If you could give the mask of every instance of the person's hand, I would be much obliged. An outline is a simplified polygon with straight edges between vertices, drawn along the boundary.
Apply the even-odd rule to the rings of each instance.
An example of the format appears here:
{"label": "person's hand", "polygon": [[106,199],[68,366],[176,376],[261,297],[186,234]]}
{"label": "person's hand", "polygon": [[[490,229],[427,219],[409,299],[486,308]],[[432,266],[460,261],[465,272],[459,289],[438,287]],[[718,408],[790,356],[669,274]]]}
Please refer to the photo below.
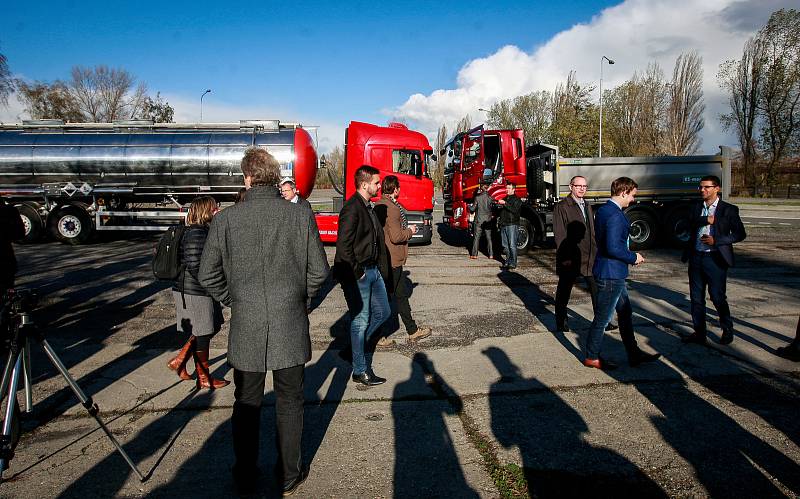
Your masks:
{"label": "person's hand", "polygon": [[416,234],[417,233],[419,229],[417,225],[409,225],[409,229],[411,230],[412,234]]}
{"label": "person's hand", "polygon": [[714,237],[710,235],[704,235],[700,238],[702,243],[709,246],[713,246],[715,243]]}
{"label": "person's hand", "polygon": [[501,199],[496,202],[501,205],[505,205],[506,203],[505,199]]}
{"label": "person's hand", "polygon": [[636,253],[636,261],[634,265],[639,265],[645,262],[645,260],[643,256],[639,253]]}
{"label": "person's hand", "polygon": [[715,220],[715,216],[714,215],[710,215],[706,217],[708,218],[707,219],[708,225],[713,225]]}

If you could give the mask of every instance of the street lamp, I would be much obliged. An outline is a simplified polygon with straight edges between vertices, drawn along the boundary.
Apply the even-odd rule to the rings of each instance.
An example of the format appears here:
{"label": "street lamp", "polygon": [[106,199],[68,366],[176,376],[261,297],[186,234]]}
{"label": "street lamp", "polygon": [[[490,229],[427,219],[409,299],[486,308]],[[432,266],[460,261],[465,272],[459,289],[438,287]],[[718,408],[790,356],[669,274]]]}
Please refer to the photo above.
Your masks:
{"label": "street lamp", "polygon": [[207,89],[201,96],[200,103],[200,121],[202,124],[203,120],[203,99],[206,94],[211,93],[211,89]]}
{"label": "street lamp", "polygon": [[602,157],[602,128],[603,96],[602,92],[603,70],[603,60],[607,61],[609,65],[613,65],[615,62],[604,55],[603,55],[601,59],[600,68],[600,105],[599,142],[599,146],[598,157]]}
{"label": "street lamp", "polygon": [[480,111],[488,113],[489,111],[489,110],[482,108],[478,108],[478,111]]}

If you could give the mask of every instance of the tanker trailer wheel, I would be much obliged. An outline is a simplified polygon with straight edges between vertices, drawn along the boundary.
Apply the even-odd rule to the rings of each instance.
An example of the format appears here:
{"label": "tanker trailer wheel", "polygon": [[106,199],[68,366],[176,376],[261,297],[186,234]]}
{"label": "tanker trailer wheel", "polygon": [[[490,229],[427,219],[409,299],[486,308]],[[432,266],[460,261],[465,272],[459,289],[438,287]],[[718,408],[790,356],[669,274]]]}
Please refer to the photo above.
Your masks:
{"label": "tanker trailer wheel", "polygon": [[16,208],[19,213],[25,230],[25,234],[23,238],[20,242],[25,243],[32,243],[38,241],[42,235],[44,227],[44,223],[38,212],[34,207],[27,204],[16,205]]}
{"label": "tanker trailer wheel", "polygon": [[49,220],[49,228],[53,237],[63,243],[76,245],[85,243],[91,235],[92,231],[92,226],[91,219],[87,211],[78,206],[71,205],[69,206],[64,206],[52,215]]}
{"label": "tanker trailer wheel", "polygon": [[644,210],[639,209],[629,211],[626,214],[630,222],[630,249],[634,251],[648,249],[654,246],[658,238],[658,231],[656,218],[651,214]]}

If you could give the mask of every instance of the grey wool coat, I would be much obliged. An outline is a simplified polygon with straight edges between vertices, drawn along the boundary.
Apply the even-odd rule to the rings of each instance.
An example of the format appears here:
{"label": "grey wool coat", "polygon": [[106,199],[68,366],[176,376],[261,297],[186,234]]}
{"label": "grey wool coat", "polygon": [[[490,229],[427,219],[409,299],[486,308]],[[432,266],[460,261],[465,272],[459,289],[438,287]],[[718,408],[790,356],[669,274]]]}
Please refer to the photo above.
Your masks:
{"label": "grey wool coat", "polygon": [[311,357],[307,303],[319,290],[328,276],[329,267],[313,214],[309,207],[284,201],[275,187],[258,186],[250,189],[243,201],[220,212],[212,221],[200,265],[199,280],[212,297],[231,308],[231,316],[227,360],[233,368],[244,371],[259,372],[282,369],[306,363]]}

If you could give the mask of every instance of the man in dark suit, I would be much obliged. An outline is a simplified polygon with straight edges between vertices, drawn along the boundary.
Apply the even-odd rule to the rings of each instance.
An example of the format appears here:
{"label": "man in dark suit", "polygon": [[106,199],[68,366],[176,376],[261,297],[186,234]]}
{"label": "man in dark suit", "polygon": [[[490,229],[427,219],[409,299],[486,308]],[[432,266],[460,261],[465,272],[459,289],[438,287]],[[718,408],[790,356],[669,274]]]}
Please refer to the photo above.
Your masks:
{"label": "man in dark suit", "polygon": [[308,312],[308,304],[327,278],[329,268],[313,213],[308,207],[284,202],[277,188],[280,168],[276,159],[263,149],[251,148],[246,151],[241,165],[245,184],[249,189],[243,201],[220,212],[212,221],[200,264],[198,279],[212,297],[232,309],[227,362],[234,368],[235,399],[231,421],[235,461],[233,472],[235,482],[241,494],[254,492],[258,473],[259,426],[266,371],[273,371],[276,401],[277,444],[285,496],[292,493],[307,476],[307,468],[302,464],[301,443],[303,424],[303,394],[304,364],[311,359]]}
{"label": "man in dark suit", "polygon": [[636,367],[643,363],[653,361],[659,358],[661,354],[647,354],[638,347],[633,331],[632,318],[632,309],[626,286],[629,265],[639,265],[645,262],[641,254],[632,252],[628,248],[630,224],[623,211],[634,201],[638,186],[631,178],[621,177],[613,181],[611,187],[611,199],[598,209],[595,222],[597,246],[598,250],[593,269],[593,273],[598,289],[593,319],[588,335],[585,366],[606,370],[614,369],[616,365],[599,356],[605,329],[610,321],[615,310],[618,314],[620,334],[631,366]]}
{"label": "man in dark suit", "polygon": [[487,191],[488,187],[486,184],[482,184],[475,195],[470,208],[474,215],[473,226],[473,242],[472,249],[470,253],[470,259],[477,259],[479,252],[480,239],[485,235],[486,239],[488,258],[494,259],[492,244],[492,209],[494,205],[494,201]]}
{"label": "man in dark suit", "polygon": [[706,308],[705,295],[707,286],[712,301],[718,313],[722,333],[720,344],[730,344],[733,340],[733,323],[726,297],[727,270],[734,265],[733,244],[745,240],[746,234],[737,207],[720,199],[720,179],[715,176],[705,176],[700,181],[700,192],[703,200],[692,206],[689,218],[690,222],[691,238],[683,253],[682,262],[689,262],[688,269],[692,317],[694,333],[683,338],[682,342],[705,344],[707,335],[706,326]]}
{"label": "man in dark suit", "polygon": [[341,284],[347,302],[351,320],[350,333],[353,371],[352,378],[354,382],[369,386],[385,383],[386,379],[377,376],[372,369],[372,354],[365,351],[370,337],[390,316],[390,309],[385,282],[390,277],[389,264],[383,229],[370,201],[380,191],[380,178],[378,169],[368,165],[362,165],[355,173],[356,192],[344,204],[340,212],[334,268],[335,275]]}
{"label": "man in dark suit", "polygon": [[311,210],[311,206],[309,202],[299,194],[294,181],[290,178],[283,178],[279,185],[281,196],[286,200],[293,203],[305,206]]}
{"label": "man in dark suit", "polygon": [[[578,277],[582,277],[589,288],[593,309],[596,303],[597,288],[592,272],[597,250],[595,234],[593,209],[584,199],[588,186],[586,178],[582,176],[574,176],[570,182],[570,194],[556,204],[553,217],[553,229],[556,246],[556,272],[559,277],[555,299],[556,331],[561,332],[569,331],[567,320],[567,308],[573,287]],[[616,329],[617,325],[609,324],[606,331]]]}

